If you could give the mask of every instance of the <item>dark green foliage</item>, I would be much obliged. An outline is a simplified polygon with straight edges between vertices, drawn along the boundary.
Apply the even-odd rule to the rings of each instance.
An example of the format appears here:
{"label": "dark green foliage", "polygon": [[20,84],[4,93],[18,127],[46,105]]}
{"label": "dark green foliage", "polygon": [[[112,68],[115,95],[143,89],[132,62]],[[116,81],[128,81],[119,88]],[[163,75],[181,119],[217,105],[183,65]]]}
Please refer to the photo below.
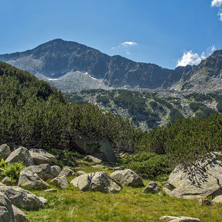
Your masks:
{"label": "dark green foliage", "polygon": [[195,112],[199,109],[200,109],[201,106],[202,108],[202,104],[193,102],[194,103],[190,103],[189,105],[192,111]]}
{"label": "dark green foliage", "polygon": [[171,108],[170,111],[171,111],[170,114],[170,120],[173,124],[174,123],[179,119],[183,119],[184,117],[177,109],[173,108]]}
{"label": "dark green foliage", "polygon": [[106,106],[107,105],[109,104],[109,98],[107,96],[103,96],[99,95],[97,97],[97,102],[100,103],[101,103]]}
{"label": "dark green foliage", "polygon": [[217,108],[220,113],[222,113],[222,101],[219,101],[217,105]]}
{"label": "dark green foliage", "polygon": [[193,93],[191,94],[190,94],[186,96],[185,97],[185,98],[190,99],[192,98],[193,99],[198,102],[200,102],[208,100],[208,101],[212,101],[212,97],[208,94],[206,95],[197,93]]}
{"label": "dark green foliage", "polygon": [[15,143],[29,147],[50,147],[72,149],[76,149],[72,141],[76,137],[83,135],[89,138],[95,139],[104,137],[108,138],[114,148],[118,150],[132,150],[134,147],[134,132],[132,124],[129,121],[114,117],[111,113],[103,114],[98,107],[88,104],[81,106],[75,103],[70,103],[63,97],[61,93],[47,83],[40,81],[29,73],[17,69],[5,63],[0,62],[0,105],[1,109],[0,116],[0,135],[1,133],[0,143]]}

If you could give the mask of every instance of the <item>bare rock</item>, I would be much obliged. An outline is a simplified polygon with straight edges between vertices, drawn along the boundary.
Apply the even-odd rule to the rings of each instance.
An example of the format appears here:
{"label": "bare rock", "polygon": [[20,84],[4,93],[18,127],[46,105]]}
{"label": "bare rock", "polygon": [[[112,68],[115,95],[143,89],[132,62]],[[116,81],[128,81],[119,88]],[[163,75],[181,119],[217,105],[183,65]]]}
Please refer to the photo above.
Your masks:
{"label": "bare rock", "polygon": [[102,160],[96,157],[89,155],[88,155],[82,160],[89,162],[95,163],[98,164],[102,163]]}
{"label": "bare rock", "polygon": [[61,189],[65,189],[67,188],[69,184],[66,176],[64,174],[63,176],[57,177],[49,181],[50,184],[60,187]]}
{"label": "bare rock", "polygon": [[197,218],[188,217],[182,216],[178,217],[170,216],[164,216],[160,218],[160,220],[168,222],[199,222],[201,221]]}
{"label": "bare rock", "polygon": [[4,160],[8,159],[7,158],[11,153],[10,147],[6,144],[2,144],[0,147],[0,162],[3,157]]}
{"label": "bare rock", "polygon": [[11,201],[10,200],[4,193],[0,192],[0,221],[3,222],[15,222],[14,217]]}
{"label": "bare rock", "polygon": [[30,221],[27,216],[23,211],[16,207],[17,206],[12,205],[13,212],[14,214],[15,222],[30,222]]}
{"label": "bare rock", "polygon": [[59,177],[63,176],[70,177],[75,176],[75,172],[70,168],[71,167],[65,166],[59,174]]}

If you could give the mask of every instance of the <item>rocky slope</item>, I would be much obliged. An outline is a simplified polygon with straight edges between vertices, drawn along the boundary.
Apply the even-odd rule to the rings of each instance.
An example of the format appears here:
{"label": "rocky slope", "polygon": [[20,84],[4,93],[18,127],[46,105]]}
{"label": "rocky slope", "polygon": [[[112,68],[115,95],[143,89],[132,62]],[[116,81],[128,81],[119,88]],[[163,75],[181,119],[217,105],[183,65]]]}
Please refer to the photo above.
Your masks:
{"label": "rocky slope", "polygon": [[125,118],[131,118],[136,126],[139,126],[142,130],[147,130],[161,126],[166,125],[168,121],[175,122],[178,118],[199,116],[208,117],[212,113],[218,112],[222,114],[222,96],[214,94],[201,94],[195,93],[189,94],[172,91],[160,91],[155,93],[146,91],[116,90],[107,91],[99,89],[101,90],[92,90],[73,93],[67,93],[65,94],[70,101],[74,101],[80,104],[89,103],[99,106],[105,112],[111,111],[116,115]]}

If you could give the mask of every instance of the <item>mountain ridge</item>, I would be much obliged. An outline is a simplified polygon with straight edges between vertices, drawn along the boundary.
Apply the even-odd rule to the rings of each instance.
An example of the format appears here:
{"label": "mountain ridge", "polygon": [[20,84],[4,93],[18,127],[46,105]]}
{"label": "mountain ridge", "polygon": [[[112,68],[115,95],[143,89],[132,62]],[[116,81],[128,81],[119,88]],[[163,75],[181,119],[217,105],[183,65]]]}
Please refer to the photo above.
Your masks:
{"label": "mountain ridge", "polygon": [[[30,72],[35,75],[42,75],[48,78],[47,81],[54,85],[49,80],[61,77],[70,72],[80,72],[83,76],[86,72],[92,77],[103,82],[105,86],[100,86],[104,89],[108,87],[117,88],[127,88],[132,89],[137,88],[154,89],[158,89],[189,90],[199,91],[197,87],[192,83],[192,77],[196,75],[194,82],[202,78],[198,73],[206,67],[211,66],[215,63],[219,62],[217,72],[221,78],[222,69],[220,59],[217,61],[217,57],[222,54],[222,50],[217,50],[209,57],[196,66],[178,67],[174,69],[169,69],[161,67],[155,64],[149,63],[135,62],[133,61],[118,55],[110,56],[90,47],[71,41],[65,41],[61,39],[55,39],[40,45],[30,50],[8,54],[0,55],[0,60],[8,63],[16,67]],[[86,81],[80,76],[79,81],[84,87],[80,88],[75,84],[75,80],[68,79],[67,82],[73,81],[73,89],[68,89],[72,91],[79,91],[91,88],[82,82]],[[211,90],[214,83],[218,81],[217,76],[210,74],[215,71],[212,67],[209,73],[205,73],[208,78],[199,81],[204,84],[213,79],[213,83],[211,83]],[[56,87],[65,92],[67,87],[64,87],[64,81],[60,83],[58,79]],[[219,84],[216,90],[222,90]],[[190,78],[191,82],[188,81]]]}

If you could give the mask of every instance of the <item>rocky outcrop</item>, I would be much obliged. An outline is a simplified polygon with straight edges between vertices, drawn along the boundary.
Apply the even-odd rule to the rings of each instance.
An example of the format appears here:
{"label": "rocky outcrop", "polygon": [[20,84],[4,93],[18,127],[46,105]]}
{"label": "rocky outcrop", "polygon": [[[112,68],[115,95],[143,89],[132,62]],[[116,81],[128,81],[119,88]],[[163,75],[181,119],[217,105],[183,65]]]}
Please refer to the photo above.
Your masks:
{"label": "rocky outcrop", "polygon": [[14,217],[11,201],[9,199],[4,193],[0,192],[0,221],[3,222],[15,222]]}
{"label": "rocky outcrop", "polygon": [[160,220],[168,222],[199,222],[201,221],[197,218],[188,217],[182,216],[178,217],[170,216],[164,216],[160,218]]}
{"label": "rocky outcrop", "polygon": [[0,147],[0,161],[3,157],[4,161],[11,153],[10,147],[6,144],[2,144]]}
{"label": "rocky outcrop", "polygon": [[57,177],[49,181],[50,184],[60,187],[61,189],[65,189],[67,188],[69,184],[67,179],[65,175],[62,176],[58,177]]}
{"label": "rocky outcrop", "polygon": [[0,186],[0,191],[8,197],[12,204],[19,208],[22,208],[26,210],[37,210],[45,205],[46,199],[44,198],[37,197],[37,196],[29,191],[28,191],[16,186],[9,186],[11,187],[5,186]]}
{"label": "rocky outcrop", "polygon": [[34,165],[34,162],[31,156],[30,155],[29,150],[24,147],[20,146],[20,147],[12,152],[5,161],[7,163],[23,162],[23,165],[27,166],[31,166]]}
{"label": "rocky outcrop", "polygon": [[133,171],[129,169],[125,169],[127,170],[119,170],[115,171],[112,173],[110,175],[111,178],[119,182],[121,185],[125,185],[135,187],[139,187],[144,186],[143,182],[141,177],[139,176]]}
{"label": "rocky outcrop", "polygon": [[[186,168],[180,165],[176,167],[172,173],[171,173],[169,178],[168,183],[164,188],[165,193],[171,196],[182,198],[191,199],[195,199],[204,198],[210,196],[215,197],[222,194],[222,190],[221,186],[222,182],[222,160],[216,158],[215,154],[212,153],[202,160],[196,162],[192,167]],[[218,155],[221,157],[221,154]]]}
{"label": "rocky outcrop", "polygon": [[98,172],[94,173],[84,174],[72,180],[71,183],[76,187],[83,191],[96,191],[104,193],[117,193],[121,191],[122,187],[108,176],[106,173],[102,172]]}
{"label": "rocky outcrop", "polygon": [[58,164],[58,162],[55,156],[49,153],[43,149],[33,149],[29,150],[29,152],[34,161],[34,162],[36,165],[43,164],[47,164],[54,165]]}

